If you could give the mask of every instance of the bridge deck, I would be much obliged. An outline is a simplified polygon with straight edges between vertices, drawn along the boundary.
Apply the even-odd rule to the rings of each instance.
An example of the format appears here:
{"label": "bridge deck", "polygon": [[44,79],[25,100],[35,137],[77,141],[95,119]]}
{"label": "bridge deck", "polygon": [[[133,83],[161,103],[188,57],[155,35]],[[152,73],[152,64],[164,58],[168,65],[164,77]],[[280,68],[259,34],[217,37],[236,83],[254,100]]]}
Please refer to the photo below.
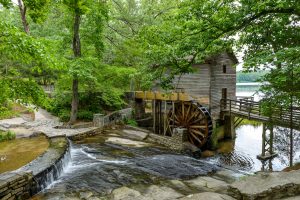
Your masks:
{"label": "bridge deck", "polygon": [[296,129],[300,130],[300,108],[293,107],[292,110],[290,109],[279,107],[281,108],[272,108],[272,113],[268,113],[262,109],[261,103],[256,102],[251,99],[243,99],[235,100],[225,99],[227,100],[221,99],[221,111],[226,115],[233,115],[239,117],[257,121],[266,122],[270,122],[280,126],[287,127],[292,127]]}

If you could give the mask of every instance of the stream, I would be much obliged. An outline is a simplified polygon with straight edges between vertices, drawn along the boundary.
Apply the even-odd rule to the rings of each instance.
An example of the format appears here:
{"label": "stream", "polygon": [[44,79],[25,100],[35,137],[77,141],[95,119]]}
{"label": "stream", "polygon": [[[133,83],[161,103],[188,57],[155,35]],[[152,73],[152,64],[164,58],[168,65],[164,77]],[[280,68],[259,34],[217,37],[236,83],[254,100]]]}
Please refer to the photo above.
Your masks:
{"label": "stream", "polygon": [[58,180],[54,182],[45,190],[32,199],[52,199],[70,197],[78,198],[87,192],[91,193],[95,196],[103,197],[109,194],[114,189],[125,186],[143,189],[151,185],[164,185],[169,180],[176,180],[174,179],[187,180],[202,175],[213,174],[218,168],[206,162],[181,154],[177,154],[159,146],[149,143],[133,140],[126,138],[122,130],[108,130],[100,136],[86,138],[80,141],[70,142],[70,152],[71,160]]}

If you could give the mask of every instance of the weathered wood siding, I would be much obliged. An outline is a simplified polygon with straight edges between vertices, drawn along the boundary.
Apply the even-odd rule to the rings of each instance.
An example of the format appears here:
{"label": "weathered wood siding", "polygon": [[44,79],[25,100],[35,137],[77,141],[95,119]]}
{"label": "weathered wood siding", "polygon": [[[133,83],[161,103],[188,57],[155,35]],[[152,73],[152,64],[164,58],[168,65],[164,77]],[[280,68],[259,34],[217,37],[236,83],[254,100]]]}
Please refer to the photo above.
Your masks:
{"label": "weathered wood siding", "polygon": [[[210,99],[210,108],[211,114],[214,120],[216,120],[220,118],[220,101],[222,98],[222,90],[223,88],[227,88],[227,98],[230,99],[235,99],[236,97],[236,70],[234,66],[236,64],[227,53],[223,53],[216,57],[215,57],[214,61],[211,65],[211,81],[210,86],[211,84]],[[226,65],[226,73],[223,73],[223,65]]]}
{"label": "weathered wood siding", "polygon": [[181,76],[176,76],[174,80],[173,81],[175,88],[183,91],[187,93],[195,99],[199,101],[204,105],[209,106],[210,102],[209,103],[210,89],[210,84],[211,80],[210,71],[210,65],[208,64],[198,64],[193,66],[194,70],[195,68],[195,73],[185,74],[180,77]]}
{"label": "weathered wood siding", "polygon": [[[207,60],[205,64],[194,64],[193,67],[195,69],[194,73],[185,74],[181,76],[175,76],[173,83],[174,87],[179,91],[183,91],[209,109],[211,113],[213,120],[216,120],[220,118],[220,101],[222,98],[222,89],[227,87],[227,99],[236,99],[236,73],[235,64],[237,64],[237,61],[233,55],[226,53],[222,53]],[[226,65],[226,73],[223,73],[223,65]],[[162,90],[158,87],[152,87],[157,91]]]}

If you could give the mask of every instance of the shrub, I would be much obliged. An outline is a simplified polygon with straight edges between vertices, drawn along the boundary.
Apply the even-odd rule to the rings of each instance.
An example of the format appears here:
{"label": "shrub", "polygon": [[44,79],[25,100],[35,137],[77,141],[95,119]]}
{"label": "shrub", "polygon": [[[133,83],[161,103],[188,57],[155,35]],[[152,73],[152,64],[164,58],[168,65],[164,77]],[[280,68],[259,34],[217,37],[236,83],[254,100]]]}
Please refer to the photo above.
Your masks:
{"label": "shrub", "polygon": [[85,120],[93,120],[93,112],[86,110],[81,110],[79,111],[78,112],[78,116],[77,114],[78,119]]}
{"label": "shrub", "polygon": [[1,107],[0,105],[0,119],[5,119],[15,117],[17,114],[18,113],[12,110],[7,107]]}
{"label": "shrub", "polygon": [[70,117],[70,110],[62,109],[60,110],[59,110],[57,115],[61,121],[65,122],[69,121]]}
{"label": "shrub", "polygon": [[138,126],[138,123],[133,119],[131,119],[125,118],[124,121],[125,124],[136,127]]}
{"label": "shrub", "polygon": [[16,134],[12,131],[8,130],[10,131],[4,132],[0,132],[0,142],[10,140],[12,140],[16,138]]}

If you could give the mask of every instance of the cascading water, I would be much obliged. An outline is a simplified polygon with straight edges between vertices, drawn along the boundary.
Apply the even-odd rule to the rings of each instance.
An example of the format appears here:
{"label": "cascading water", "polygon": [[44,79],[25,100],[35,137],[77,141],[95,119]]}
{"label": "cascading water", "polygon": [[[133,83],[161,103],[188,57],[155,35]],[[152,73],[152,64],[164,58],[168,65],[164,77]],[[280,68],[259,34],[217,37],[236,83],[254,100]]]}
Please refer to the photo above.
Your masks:
{"label": "cascading water", "polygon": [[102,138],[95,137],[93,142],[91,139],[87,141],[70,142],[70,146],[69,150],[71,159],[63,170],[58,179],[54,181],[50,179],[49,184],[39,195],[46,198],[56,196],[62,197],[70,195],[80,196],[80,193],[88,191],[96,195],[105,195],[110,193],[114,189],[126,185],[136,185],[141,186],[151,184],[158,184],[159,181],[166,181],[170,179],[174,179],[181,178],[186,179],[201,175],[205,175],[216,170],[214,166],[184,155],[177,154],[157,146],[138,147],[125,146],[109,143],[105,143]]}
{"label": "cascading water", "polygon": [[34,176],[34,179],[36,183],[36,187],[33,187],[32,192],[32,194],[35,194],[51,186],[67,169],[70,164],[71,160],[71,150],[72,142],[68,140],[68,147],[65,152],[60,159],[48,168],[45,170]]}

